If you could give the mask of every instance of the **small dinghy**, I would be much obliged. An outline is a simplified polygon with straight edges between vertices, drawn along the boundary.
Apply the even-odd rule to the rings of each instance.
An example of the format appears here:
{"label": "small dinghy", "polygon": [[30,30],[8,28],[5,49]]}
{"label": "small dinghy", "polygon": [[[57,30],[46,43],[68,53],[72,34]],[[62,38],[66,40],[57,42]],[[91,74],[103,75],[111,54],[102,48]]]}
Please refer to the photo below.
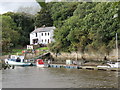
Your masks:
{"label": "small dinghy", "polygon": [[45,65],[42,59],[37,59],[36,62],[36,66],[39,67],[45,67]]}
{"label": "small dinghy", "polygon": [[110,65],[111,68],[120,68],[120,62],[110,62],[106,64]]}

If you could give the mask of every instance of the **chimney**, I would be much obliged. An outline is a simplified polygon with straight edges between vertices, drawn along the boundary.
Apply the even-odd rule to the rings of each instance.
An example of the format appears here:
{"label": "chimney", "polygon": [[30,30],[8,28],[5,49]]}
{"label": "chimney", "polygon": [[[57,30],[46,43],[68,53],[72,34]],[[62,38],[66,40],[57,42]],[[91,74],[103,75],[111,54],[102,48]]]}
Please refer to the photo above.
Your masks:
{"label": "chimney", "polygon": [[45,28],[45,25],[43,25],[43,28]]}
{"label": "chimney", "polygon": [[35,28],[36,29],[37,29],[36,25]]}

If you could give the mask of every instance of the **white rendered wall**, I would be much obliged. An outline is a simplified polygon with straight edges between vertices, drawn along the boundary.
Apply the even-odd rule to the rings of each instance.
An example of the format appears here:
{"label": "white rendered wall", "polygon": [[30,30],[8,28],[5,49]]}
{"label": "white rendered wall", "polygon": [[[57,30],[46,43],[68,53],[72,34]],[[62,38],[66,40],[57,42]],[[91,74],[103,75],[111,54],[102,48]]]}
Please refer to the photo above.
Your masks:
{"label": "white rendered wall", "polygon": [[[30,44],[33,44],[33,39],[38,39],[38,43],[41,44],[48,44],[48,40],[49,38],[49,42],[50,44],[53,40],[54,42],[53,35],[53,30],[50,30],[50,32],[41,32],[37,32],[37,36],[36,38],[36,33],[31,33],[30,36]],[[43,33],[43,35],[41,34]],[[44,34],[46,33],[46,35]],[[49,33],[49,35],[47,34]],[[43,43],[42,41],[43,39]]]}
{"label": "white rendered wall", "polygon": [[[50,43],[50,34],[52,33],[49,32],[41,32],[41,43],[44,44],[48,44],[48,38]],[[49,35],[47,34],[49,33]],[[43,37],[42,35],[43,33]],[[43,43],[42,41],[43,39]],[[45,36],[45,34],[46,34],[46,35]]]}
{"label": "white rendered wall", "polygon": [[31,33],[30,36],[30,44],[33,44],[33,39],[37,39],[39,37],[37,36],[36,38],[36,33]]}

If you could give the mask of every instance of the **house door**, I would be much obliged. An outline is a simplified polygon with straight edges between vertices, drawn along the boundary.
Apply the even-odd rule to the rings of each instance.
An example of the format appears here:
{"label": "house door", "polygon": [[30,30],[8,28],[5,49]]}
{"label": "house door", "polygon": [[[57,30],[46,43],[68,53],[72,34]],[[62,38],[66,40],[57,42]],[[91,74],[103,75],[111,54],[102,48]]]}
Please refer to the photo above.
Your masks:
{"label": "house door", "polygon": [[38,39],[33,39],[33,44],[38,43]]}

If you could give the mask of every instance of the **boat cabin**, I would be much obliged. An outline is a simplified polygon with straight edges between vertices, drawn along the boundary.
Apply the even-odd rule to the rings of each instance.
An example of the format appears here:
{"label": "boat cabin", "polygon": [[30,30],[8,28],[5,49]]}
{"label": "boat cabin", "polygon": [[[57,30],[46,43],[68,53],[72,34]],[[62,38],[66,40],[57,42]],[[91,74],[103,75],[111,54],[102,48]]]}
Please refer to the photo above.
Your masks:
{"label": "boat cabin", "polygon": [[42,59],[37,59],[37,63],[40,64],[44,64],[44,63]]}
{"label": "boat cabin", "polygon": [[24,62],[24,56],[11,55],[10,59],[8,60],[12,61],[19,62]]}

